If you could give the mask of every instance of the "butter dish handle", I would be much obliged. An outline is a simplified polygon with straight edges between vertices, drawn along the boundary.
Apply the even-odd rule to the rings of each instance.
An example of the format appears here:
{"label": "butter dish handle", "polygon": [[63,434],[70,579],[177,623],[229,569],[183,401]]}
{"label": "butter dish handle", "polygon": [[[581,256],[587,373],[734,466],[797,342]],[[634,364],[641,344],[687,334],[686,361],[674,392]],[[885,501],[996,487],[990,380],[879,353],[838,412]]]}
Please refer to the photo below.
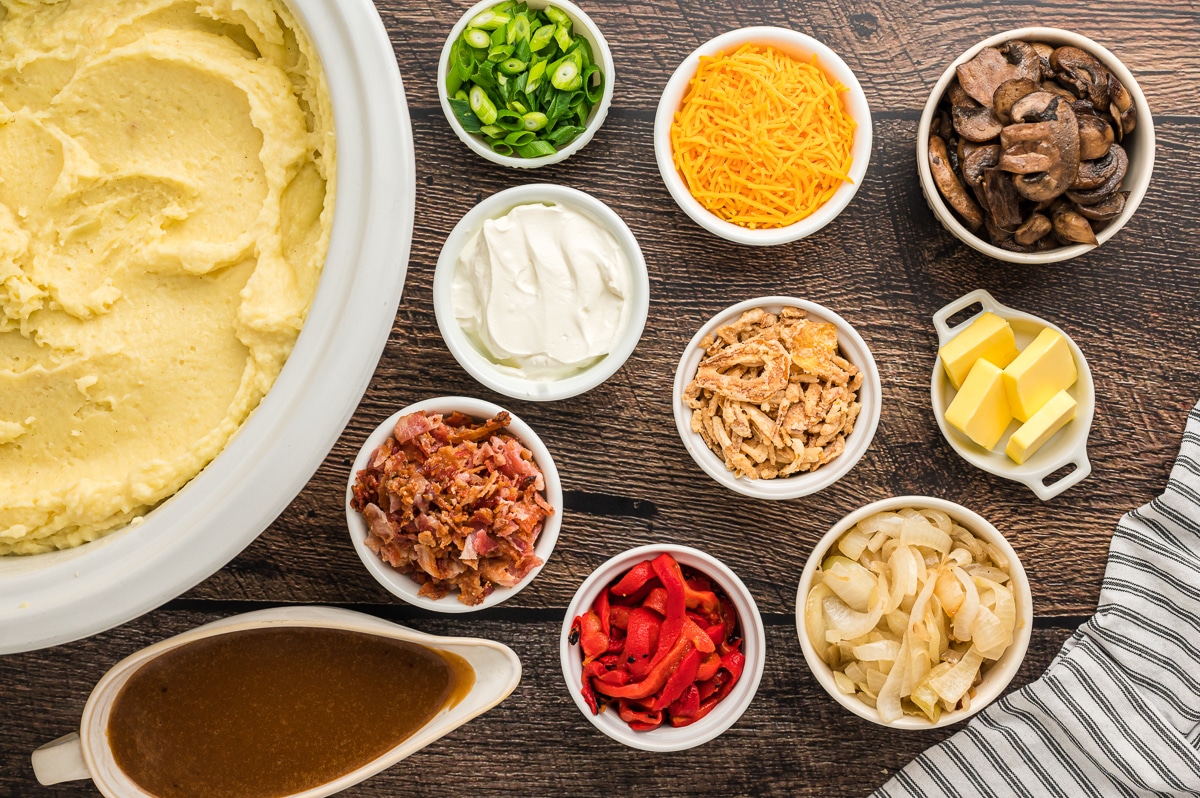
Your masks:
{"label": "butter dish handle", "polygon": [[[1064,462],[1060,462],[1028,477],[1021,480],[1043,501],[1048,501],[1081,481],[1091,473],[1092,468],[1085,449],[1080,449]],[[1049,485],[1044,482],[1045,477],[1066,466],[1071,464],[1075,465],[1075,470],[1061,479]]]}
{"label": "butter dish handle", "polygon": [[31,756],[34,773],[39,783],[46,786],[64,782],[91,778],[91,774],[84,760],[80,735],[73,732],[48,743],[34,751]]}
{"label": "butter dish handle", "polygon": [[990,293],[983,289],[977,289],[951,302],[935,313],[933,317],[933,322],[939,337],[939,346],[943,346],[956,334],[958,330],[970,321],[963,322],[952,328],[948,325],[948,321],[951,317],[976,304],[982,305],[983,311],[1002,315],[1010,310],[994,299]]}

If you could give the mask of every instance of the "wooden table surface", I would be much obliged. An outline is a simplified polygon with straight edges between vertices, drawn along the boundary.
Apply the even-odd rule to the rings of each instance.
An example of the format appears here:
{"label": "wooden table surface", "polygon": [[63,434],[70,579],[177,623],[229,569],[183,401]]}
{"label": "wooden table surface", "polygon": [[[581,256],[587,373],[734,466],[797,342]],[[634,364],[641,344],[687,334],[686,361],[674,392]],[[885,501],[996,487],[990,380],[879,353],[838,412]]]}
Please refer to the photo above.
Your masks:
{"label": "wooden table surface", "polygon": [[[895,733],[851,716],[824,693],[803,663],[793,616],[796,584],[813,542],[843,515],[867,502],[898,494],[929,494],[962,503],[994,522],[1012,541],[1031,577],[1036,613],[1032,644],[1013,688],[1038,677],[1066,638],[1095,609],[1110,535],[1120,515],[1161,492],[1190,407],[1200,396],[1200,270],[1194,254],[1200,246],[1200,54],[1200,8],[1194,0],[1146,4],[1117,0],[1026,2],[841,0],[736,2],[585,0],[583,6],[608,36],[619,74],[609,119],[586,149],[563,164],[529,173],[492,167],[455,140],[438,105],[434,76],[442,41],[469,2],[378,0],[405,84],[417,150],[416,229],[404,296],[383,359],[357,413],[315,477],[277,521],[228,566],[179,598],[131,623],[76,643],[0,659],[0,796],[95,795],[89,783],[40,788],[33,779],[27,754],[41,743],[73,730],[92,685],[112,664],[145,645],[213,619],[280,604],[325,604],[353,608],[433,633],[489,637],[511,646],[523,660],[524,678],[512,697],[489,713],[346,795],[518,795],[863,795],[920,752],[956,730]],[[948,62],[986,35],[1032,23],[1073,29],[1107,46],[1134,71],[1154,112],[1158,146],[1150,193],[1130,224],[1102,249],[1060,266],[1021,267],[988,260],[940,228],[921,197],[914,160],[915,132],[923,103]],[[651,132],[658,98],[671,72],[694,47],[725,30],[761,24],[791,27],[826,42],[846,60],[862,82],[874,115],[875,148],[864,184],[849,208],[818,235],[768,250],[737,247],[701,231],[672,202],[656,169]],[[352,458],[370,430],[399,407],[424,398],[455,393],[504,403],[535,427],[554,455],[568,494],[558,548],[537,580],[505,606],[469,615],[436,615],[411,609],[386,593],[361,566],[344,529],[342,494]],[[505,187],[541,180],[592,192],[626,220],[644,250],[651,276],[651,310],[644,337],[628,363],[605,384],[577,399],[547,404],[510,402],[475,383],[454,361],[438,334],[430,296],[434,264],[445,236],[471,204]],[[652,755],[627,749],[597,732],[574,706],[559,670],[557,639],[565,607],[582,580],[606,558],[639,544],[669,541],[697,546],[723,560],[749,585],[763,614],[769,656],[758,696],[740,721],[720,738],[693,752]],[[882,419],[872,446],[855,470],[820,495],[778,503],[746,500],[718,486],[695,466],[678,440],[671,414],[671,382],[682,347],[711,314],[740,300],[774,294],[799,296],[829,306],[858,328],[878,360],[884,388]],[[1025,488],[973,469],[945,444],[934,421],[927,387],[937,345],[930,314],[976,287],[1062,326],[1085,350],[1097,384],[1097,414],[1090,441],[1093,476],[1050,503],[1041,503]]]}

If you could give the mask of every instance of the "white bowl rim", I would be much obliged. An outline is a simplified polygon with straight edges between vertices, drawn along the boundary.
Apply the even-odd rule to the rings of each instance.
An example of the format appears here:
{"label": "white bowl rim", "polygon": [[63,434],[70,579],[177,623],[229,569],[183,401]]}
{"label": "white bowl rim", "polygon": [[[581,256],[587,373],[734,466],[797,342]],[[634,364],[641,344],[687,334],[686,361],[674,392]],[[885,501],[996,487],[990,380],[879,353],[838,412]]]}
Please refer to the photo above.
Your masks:
{"label": "white bowl rim", "polygon": [[[444,396],[419,401],[401,409],[377,426],[361,447],[349,473],[345,498],[346,519],[351,541],[362,563],[381,586],[400,599],[413,606],[446,614],[469,613],[493,607],[513,597],[531,583],[546,565],[555,547],[561,530],[564,505],[560,475],[549,451],[533,429],[514,413],[488,401],[460,396]],[[391,435],[399,417],[421,411],[447,414],[456,410],[477,419],[488,419],[501,412],[509,412],[510,423],[506,430],[530,451],[544,476],[545,486],[544,496],[555,512],[545,521],[533,551],[544,561],[514,587],[497,586],[479,605],[467,605],[459,601],[457,589],[438,600],[419,595],[419,585],[407,575],[396,570],[384,562],[366,546],[367,527],[361,516],[350,505],[357,474],[366,464],[371,454]]]}
{"label": "white bowl rim", "polygon": [[[290,357],[271,390],[226,447],[198,476],[136,523],[70,550],[0,560],[0,655],[42,648],[92,635],[138,617],[194,586],[224,566],[271,524],[303,488],[331,450],[364,394],[391,331],[404,282],[412,236],[416,192],[412,132],[394,51],[376,7],[365,0],[287,0],[322,59],[330,91],[338,146],[337,194],[329,253],[308,317]],[[338,324],[345,307],[354,307],[355,324]]]}
{"label": "white bowl rim", "polygon": [[483,685],[479,672],[471,690],[457,704],[444,708],[419,731],[371,762],[330,782],[295,795],[290,798],[314,798],[333,794],[373,776],[439,739],[453,730],[501,703],[519,684],[522,672],[521,662],[512,650],[499,642],[478,638],[438,636],[418,631],[377,617],[346,609],[326,606],[296,606],[266,609],[228,617],[193,628],[138,650],[112,667],[99,679],[89,696],[81,716],[78,745],[94,784],[105,796],[149,796],[139,788],[135,793],[122,792],[121,785],[108,783],[103,763],[110,761],[111,756],[96,752],[93,744],[103,732],[90,728],[111,704],[109,693],[145,663],[166,652],[197,640],[252,629],[275,628],[330,628],[413,642],[435,650],[456,651],[486,649],[508,668],[489,695],[471,695]]}
{"label": "white bowl rim", "polygon": [[[1034,617],[1030,583],[1020,559],[1004,535],[993,525],[977,513],[959,504],[935,497],[911,495],[888,498],[870,503],[846,515],[824,534],[810,553],[798,584],[795,615],[797,633],[806,663],[821,687],[841,705],[859,717],[889,728],[911,731],[920,731],[940,728],[969,718],[999,698],[1019,670],[1029,647]],[[865,518],[876,513],[896,510],[907,507],[939,509],[976,535],[997,546],[1008,559],[1017,608],[1017,624],[1012,645],[989,669],[969,709],[943,712],[935,724],[907,714],[893,723],[882,722],[876,710],[854,697],[843,694],[837,687],[830,668],[817,654],[808,639],[804,623],[804,605],[818,565],[826,553],[846,531]]]}
{"label": "white bowl rim", "polygon": [[[766,657],[766,639],[761,614],[750,590],[732,570],[718,559],[696,548],[670,543],[657,543],[631,548],[611,558],[596,568],[578,588],[567,608],[560,634],[560,662],[565,684],[575,704],[592,725],[611,738],[632,748],[652,752],[669,752],[686,750],[708,742],[725,732],[741,718],[752,702],[763,677]],[[742,652],[746,657],[746,667],[735,689],[705,718],[687,727],[662,727],[649,732],[634,732],[611,711],[593,715],[583,699],[579,686],[582,675],[582,663],[578,646],[570,645],[569,638],[574,616],[584,613],[599,590],[638,562],[668,552],[683,565],[694,568],[717,582],[737,608],[743,636]],[[748,614],[753,623],[746,623]],[[615,723],[605,722],[616,717]]]}
{"label": "white bowl rim", "polygon": [[493,151],[476,136],[466,132],[450,108],[446,82],[450,49],[474,16],[499,4],[502,0],[481,0],[461,16],[448,36],[439,57],[437,87],[441,107],[450,126],[461,141],[475,153],[496,164],[511,168],[528,169],[551,165],[564,161],[587,145],[604,122],[610,109],[614,92],[615,66],[610,48],[600,29],[585,12],[569,0],[526,0],[533,9],[552,5],[566,13],[593,45],[593,54],[600,63],[605,82],[601,99],[592,109],[584,129],[574,140],[553,154],[539,158],[523,158],[516,156],[505,156]]}
{"label": "white bowl rim", "polygon": [[[643,252],[628,225],[607,205],[586,192],[557,184],[539,183],[511,187],[485,198],[464,215],[443,243],[435,270],[433,289],[435,316],[443,340],[459,364],[479,383],[507,397],[529,401],[557,401],[577,396],[601,385],[622,367],[640,342],[648,316],[650,293],[649,275]],[[629,264],[630,294],[627,300],[631,304],[626,325],[609,354],[583,371],[558,380],[527,379],[502,371],[477,349],[457,322],[453,305],[453,282],[461,250],[487,220],[499,218],[517,206],[532,203],[561,204],[585,214],[614,237],[624,253]]]}
{"label": "white bowl rim", "polygon": [[[773,296],[745,300],[729,307],[713,316],[693,337],[684,350],[677,367],[673,388],[672,406],[677,431],[687,451],[706,474],[725,487],[743,495],[758,499],[787,500],[814,494],[831,486],[851,471],[870,447],[878,427],[882,409],[882,388],[877,364],[867,344],[853,326],[838,314],[817,303],[793,297]],[[864,354],[860,361],[847,357],[862,372],[864,379],[859,392],[859,401],[863,407],[845,451],[834,460],[813,472],[806,472],[769,480],[752,480],[734,475],[726,466],[724,460],[709,449],[700,435],[691,430],[691,410],[684,404],[683,391],[694,376],[695,367],[688,368],[688,362],[699,349],[701,340],[720,326],[735,320],[745,311],[760,307],[774,313],[784,306],[804,309],[814,320],[833,323],[837,328],[840,349],[844,346],[857,348]]]}
{"label": "white bowl rim", "polygon": [[[819,40],[791,29],[771,26],[753,26],[730,31],[710,39],[688,55],[672,74],[664,90],[656,111],[653,135],[656,159],[663,181],[674,200],[690,219],[706,230],[722,238],[742,245],[771,246],[792,242],[816,233],[830,223],[850,204],[864,180],[870,161],[873,137],[872,117],[865,93],[855,74],[838,54]],[[674,166],[670,141],[670,125],[699,63],[699,58],[751,42],[761,42],[778,46],[794,53],[815,54],[823,71],[846,87],[847,91],[842,93],[843,103],[857,124],[849,184],[843,184],[832,197],[810,216],[784,227],[752,230],[724,220],[705,208],[692,196]]]}
{"label": "white bowl rim", "polygon": [[[920,182],[927,201],[939,222],[957,238],[976,250],[993,258],[1012,263],[1041,265],[1065,261],[1088,253],[1112,238],[1132,217],[1144,199],[1152,177],[1155,157],[1155,139],[1153,118],[1143,91],[1131,71],[1111,51],[1082,34],[1054,27],[1030,26],[1005,31],[986,38],[970,48],[952,62],[934,87],[922,113],[917,131],[917,163]],[[955,75],[957,66],[975,57],[983,48],[997,45],[1014,39],[1037,40],[1079,47],[1095,57],[1120,80],[1131,96],[1137,109],[1137,123],[1133,133],[1138,142],[1139,174],[1144,173],[1144,178],[1129,189],[1129,197],[1121,214],[1097,234],[1098,245],[1075,244],[1037,253],[1013,252],[991,244],[965,228],[946,204],[933,181],[928,162],[928,143],[933,116],[947,87]]]}
{"label": "white bowl rim", "polygon": [[[1070,335],[1057,326],[1035,315],[1006,306],[996,300],[986,290],[978,289],[963,296],[938,311],[933,318],[939,338],[939,353],[934,363],[931,381],[931,404],[936,421],[943,436],[960,457],[981,470],[1026,485],[1041,501],[1048,501],[1089,476],[1092,469],[1087,453],[1087,443],[1095,412],[1095,388],[1092,373],[1083,352]],[[1063,336],[1074,357],[1078,372],[1078,379],[1074,387],[1077,408],[1072,430],[1058,433],[1071,435],[1077,441],[1058,457],[1051,459],[1044,456],[1048,450],[1038,451],[1023,464],[1018,465],[1001,452],[984,450],[964,438],[945,421],[945,409],[950,404],[946,394],[957,391],[950,385],[940,354],[940,348],[984,312],[990,312],[1008,321],[1018,321],[1051,329]],[[947,326],[947,319],[975,304],[980,304],[981,311],[953,328]],[[1073,472],[1047,486],[1044,478],[1070,464],[1077,466]]]}

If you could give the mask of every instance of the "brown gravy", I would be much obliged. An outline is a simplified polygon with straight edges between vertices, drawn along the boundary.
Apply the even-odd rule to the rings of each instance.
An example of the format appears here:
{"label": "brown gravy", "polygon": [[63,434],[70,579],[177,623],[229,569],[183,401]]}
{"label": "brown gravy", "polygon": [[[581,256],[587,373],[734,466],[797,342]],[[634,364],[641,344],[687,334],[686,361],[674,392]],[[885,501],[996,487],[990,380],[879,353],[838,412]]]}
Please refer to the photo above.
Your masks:
{"label": "brown gravy", "polygon": [[325,628],[279,627],[230,632],[192,642],[159,656],[136,670],[118,694],[107,726],[108,737],[117,764],[138,786],[161,798],[276,798],[318,787],[367,764],[411,736],[444,707],[458,703],[475,682],[474,669],[461,657],[410,643],[361,633]]}

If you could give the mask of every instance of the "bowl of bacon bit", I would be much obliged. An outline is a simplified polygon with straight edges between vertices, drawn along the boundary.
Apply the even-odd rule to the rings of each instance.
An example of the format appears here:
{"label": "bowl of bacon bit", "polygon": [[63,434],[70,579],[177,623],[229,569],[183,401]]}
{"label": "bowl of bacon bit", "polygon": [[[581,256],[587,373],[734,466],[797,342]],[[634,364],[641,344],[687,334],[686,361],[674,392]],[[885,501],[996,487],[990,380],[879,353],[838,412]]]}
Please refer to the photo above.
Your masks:
{"label": "bowl of bacon bit", "polygon": [[665,87],[655,118],[654,141],[658,168],[672,197],[693,221],[722,238],[745,245],[775,245],[799,240],[825,227],[851,202],[866,173],[872,146],[871,114],[863,90],[849,66],[826,45],[799,32],[777,27],[749,27],[728,32],[705,43],[682,62]]}
{"label": "bowl of bacon bit", "polygon": [[678,751],[698,746],[720,735],[739,720],[751,703],[762,678],[765,662],[765,635],[761,616],[748,588],[727,566],[704,552],[685,546],[658,544],[631,549],[605,562],[584,581],[569,606],[560,637],[560,657],[565,681],[579,710],[604,734],[631,747],[648,751]]}
{"label": "bowl of bacon bit", "polygon": [[729,489],[753,498],[782,500],[801,497],[823,490],[848,473],[865,453],[873,439],[881,415],[881,383],[876,363],[865,341],[844,318],[818,304],[790,297],[767,297],[743,301],[717,314],[696,333],[681,357],[674,382],[673,407],[677,430],[686,449],[705,473]]}
{"label": "bowl of bacon bit", "polygon": [[419,402],[401,410],[379,426],[362,447],[352,469],[347,488],[347,523],[354,546],[367,569],[387,590],[411,605],[446,613],[468,612],[494,606],[515,595],[536,576],[553,550],[560,530],[563,501],[560,477],[547,448],[527,424],[495,404],[465,397],[444,397]]}

